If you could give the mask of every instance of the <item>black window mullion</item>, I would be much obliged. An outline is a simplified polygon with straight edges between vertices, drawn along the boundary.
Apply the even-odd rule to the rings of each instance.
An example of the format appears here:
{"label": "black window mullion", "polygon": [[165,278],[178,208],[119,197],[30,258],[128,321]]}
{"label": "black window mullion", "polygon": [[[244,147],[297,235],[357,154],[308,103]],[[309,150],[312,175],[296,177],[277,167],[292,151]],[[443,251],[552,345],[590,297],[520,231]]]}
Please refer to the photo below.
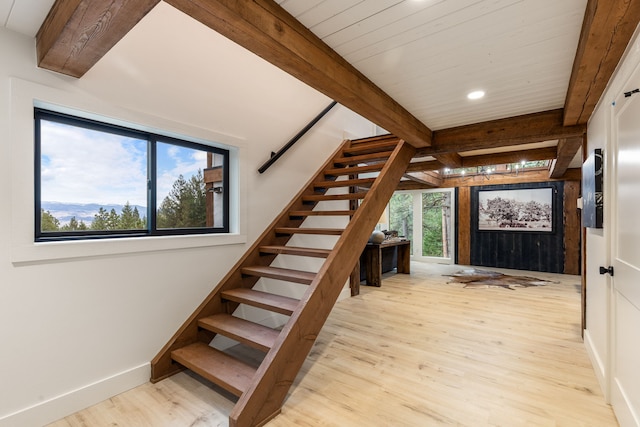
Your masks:
{"label": "black window mullion", "polygon": [[157,233],[157,217],[156,219],[157,211],[157,163],[156,159],[157,155],[157,149],[156,147],[157,139],[153,136],[149,138],[148,165],[148,205],[147,209],[148,229],[149,234],[153,235]]}

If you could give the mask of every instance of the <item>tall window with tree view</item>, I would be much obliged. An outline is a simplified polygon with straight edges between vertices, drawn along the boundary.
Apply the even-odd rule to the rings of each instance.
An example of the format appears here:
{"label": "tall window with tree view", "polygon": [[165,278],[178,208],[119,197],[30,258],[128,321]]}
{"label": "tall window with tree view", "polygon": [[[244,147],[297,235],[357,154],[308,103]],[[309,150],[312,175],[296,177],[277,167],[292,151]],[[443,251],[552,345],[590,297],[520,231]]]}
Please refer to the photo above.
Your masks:
{"label": "tall window with tree view", "polygon": [[411,252],[413,255],[413,195],[405,193],[394,193],[389,202],[389,229],[392,230],[397,231],[399,236],[405,236],[406,238],[411,240]]}
{"label": "tall window with tree view", "polygon": [[434,259],[438,262],[448,261],[453,263],[454,249],[453,251],[455,225],[452,219],[453,205],[453,189],[439,189],[438,190],[418,191],[403,193],[395,193],[391,198],[389,204],[390,230],[397,231],[399,235],[404,236],[411,240],[412,255],[418,258],[422,257],[426,260]]}
{"label": "tall window with tree view", "polygon": [[451,192],[431,192],[422,194],[422,255],[429,257],[437,257],[450,258],[451,236]]}
{"label": "tall window with tree view", "polygon": [[43,110],[36,109],[35,116],[36,141],[35,195],[36,217],[36,240],[51,240],[127,236],[228,232],[228,166],[229,152],[219,148]]}

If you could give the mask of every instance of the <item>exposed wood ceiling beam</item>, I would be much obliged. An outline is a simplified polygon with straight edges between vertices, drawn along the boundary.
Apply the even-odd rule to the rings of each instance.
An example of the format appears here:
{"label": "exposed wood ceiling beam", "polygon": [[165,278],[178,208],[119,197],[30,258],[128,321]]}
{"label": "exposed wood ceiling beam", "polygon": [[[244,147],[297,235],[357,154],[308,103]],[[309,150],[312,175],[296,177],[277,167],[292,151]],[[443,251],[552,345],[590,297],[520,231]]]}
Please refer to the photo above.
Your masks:
{"label": "exposed wood ceiling beam", "polygon": [[[520,171],[517,176],[514,174],[492,174],[488,180],[484,176],[464,177],[448,177],[444,178],[442,186],[447,188],[476,186],[483,185],[493,185],[512,184],[534,182],[561,181],[577,181],[581,180],[581,169],[576,168],[574,169],[568,169],[564,176],[558,179],[553,179],[549,178],[547,170]],[[398,189],[409,189],[398,186]]]}
{"label": "exposed wood ceiling beam", "polygon": [[412,173],[407,173],[403,176],[410,180],[429,187],[442,187],[443,178],[439,174],[431,172],[414,172]]}
{"label": "exposed wood ceiling beam", "polygon": [[455,168],[462,167],[462,160],[461,156],[457,153],[443,153],[445,154],[440,154],[433,156],[446,167],[451,169]]}
{"label": "exposed wood ceiling beam", "polygon": [[459,153],[464,151],[511,146],[566,138],[581,137],[586,133],[586,124],[563,126],[563,109],[559,109],[491,121],[434,131],[432,146],[418,149],[416,156],[423,156],[455,152]]}
{"label": "exposed wood ceiling beam", "polygon": [[416,162],[410,163],[406,171],[407,172],[413,172],[432,171],[446,168],[442,163],[436,160],[430,160],[426,161]]}
{"label": "exposed wood ceiling beam", "polygon": [[[524,150],[520,150],[491,154],[473,156],[461,157],[462,163],[460,167],[474,167],[514,163],[518,163],[523,160],[528,161],[548,160],[555,159],[557,154],[557,149],[555,146],[542,148]],[[433,171],[435,170],[444,169],[445,167],[442,163],[436,160],[409,163],[407,172]]]}
{"label": "exposed wood ceiling beam", "polygon": [[574,157],[582,145],[583,139],[582,137],[578,138],[560,139],[557,148],[557,154],[550,167],[550,178],[561,178],[567,170]]}
{"label": "exposed wood ceiling beam", "polygon": [[563,123],[568,126],[587,123],[616,68],[640,20],[640,2],[627,0],[589,0],[587,6],[569,85],[565,102]]}
{"label": "exposed wood ceiling beam", "polygon": [[545,147],[536,149],[524,150],[501,153],[465,157],[463,157],[463,167],[474,167],[494,165],[518,163],[522,161],[527,161],[550,160],[555,158],[557,151],[556,147]]}
{"label": "exposed wood ceiling beam", "polygon": [[40,67],[75,77],[81,77],[151,10],[161,0],[139,0],[135,1],[113,0],[108,2],[72,0],[58,0],[54,4],[36,36],[37,59]]}

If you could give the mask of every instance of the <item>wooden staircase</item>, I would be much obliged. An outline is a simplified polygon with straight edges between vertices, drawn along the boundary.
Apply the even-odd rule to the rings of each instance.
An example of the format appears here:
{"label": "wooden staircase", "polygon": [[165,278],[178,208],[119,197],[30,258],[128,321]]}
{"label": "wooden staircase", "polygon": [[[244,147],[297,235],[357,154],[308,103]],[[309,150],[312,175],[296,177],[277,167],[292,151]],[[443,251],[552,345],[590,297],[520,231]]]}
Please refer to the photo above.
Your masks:
{"label": "wooden staircase", "polygon": [[[238,397],[229,421],[230,427],[262,426],[279,413],[287,393],[347,280],[352,272],[370,235],[416,150],[408,144],[392,136],[385,136],[345,142],[258,239],[152,361],[151,382],[157,382],[184,369],[189,369]],[[258,367],[208,345],[217,333],[266,354]],[[232,315],[241,303],[291,317],[281,330],[272,329]],[[253,289],[261,277],[309,286],[300,300]],[[317,273],[271,266],[272,262],[280,254],[326,259]],[[294,234],[339,236],[332,250],[286,245]],[[346,228],[309,228],[302,225],[309,216],[348,216],[350,220]],[[319,203],[337,201],[349,201],[349,210],[313,210]],[[377,178],[358,178],[358,173],[379,172]],[[338,194],[330,190],[335,188],[349,189]]]}

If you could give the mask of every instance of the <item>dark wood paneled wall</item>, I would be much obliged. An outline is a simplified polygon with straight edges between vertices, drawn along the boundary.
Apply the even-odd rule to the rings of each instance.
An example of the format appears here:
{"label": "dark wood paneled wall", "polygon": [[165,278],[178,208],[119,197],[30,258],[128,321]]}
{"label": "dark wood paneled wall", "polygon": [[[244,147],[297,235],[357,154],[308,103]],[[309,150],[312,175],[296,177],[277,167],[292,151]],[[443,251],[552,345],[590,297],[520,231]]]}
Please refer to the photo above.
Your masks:
{"label": "dark wood paneled wall", "polygon": [[[581,238],[579,210],[577,208],[577,200],[580,190],[580,181],[552,181],[546,182],[521,184],[462,187],[457,188],[457,264],[553,272],[568,274],[580,274],[581,257],[580,250]],[[493,231],[477,231],[478,191],[490,189],[502,190],[522,188],[542,188],[544,187],[554,188],[554,231],[550,233]]]}

